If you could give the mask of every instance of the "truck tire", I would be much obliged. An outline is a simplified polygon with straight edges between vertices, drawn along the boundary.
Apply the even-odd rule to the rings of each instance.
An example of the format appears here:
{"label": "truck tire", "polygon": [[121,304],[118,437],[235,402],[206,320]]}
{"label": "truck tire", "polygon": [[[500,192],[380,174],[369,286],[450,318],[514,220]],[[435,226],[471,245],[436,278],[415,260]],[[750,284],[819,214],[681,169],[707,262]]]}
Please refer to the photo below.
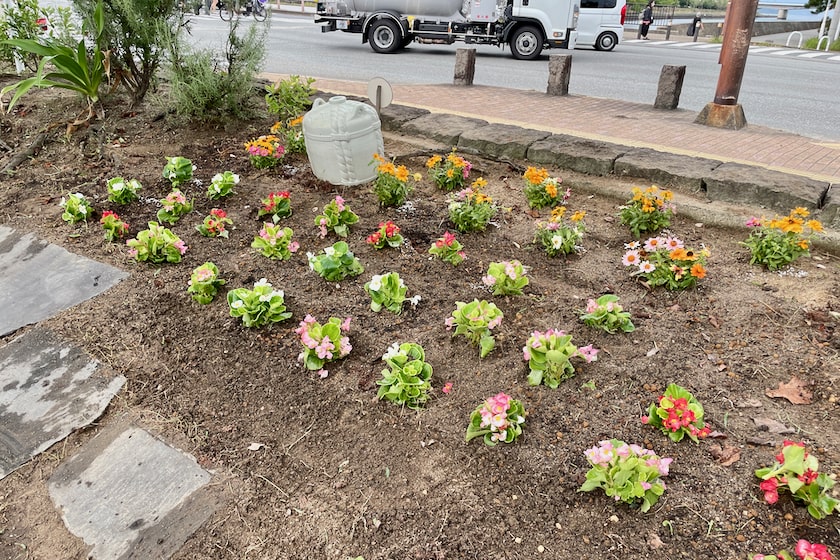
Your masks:
{"label": "truck tire", "polygon": [[375,52],[387,54],[393,53],[399,50],[403,45],[403,39],[401,34],[399,25],[395,22],[389,19],[379,19],[371,25],[368,35],[368,39],[371,47]]}
{"label": "truck tire", "polygon": [[617,36],[611,32],[607,32],[600,35],[597,39],[595,45],[596,50],[603,51],[612,51],[617,44]]}
{"label": "truck tire", "polygon": [[540,30],[534,26],[526,25],[516,29],[511,37],[510,46],[512,55],[515,59],[524,60],[535,60],[540,56],[543,46],[543,39]]}

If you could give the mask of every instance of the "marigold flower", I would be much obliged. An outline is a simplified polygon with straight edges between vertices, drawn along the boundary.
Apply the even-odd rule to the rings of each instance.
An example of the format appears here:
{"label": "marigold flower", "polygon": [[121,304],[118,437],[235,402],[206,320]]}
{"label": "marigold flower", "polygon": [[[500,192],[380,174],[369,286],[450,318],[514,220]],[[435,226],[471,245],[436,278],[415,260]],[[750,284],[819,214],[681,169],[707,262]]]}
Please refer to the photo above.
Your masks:
{"label": "marigold flower", "polygon": [[703,279],[706,274],[706,269],[699,263],[695,263],[690,270],[691,275],[698,279]]}

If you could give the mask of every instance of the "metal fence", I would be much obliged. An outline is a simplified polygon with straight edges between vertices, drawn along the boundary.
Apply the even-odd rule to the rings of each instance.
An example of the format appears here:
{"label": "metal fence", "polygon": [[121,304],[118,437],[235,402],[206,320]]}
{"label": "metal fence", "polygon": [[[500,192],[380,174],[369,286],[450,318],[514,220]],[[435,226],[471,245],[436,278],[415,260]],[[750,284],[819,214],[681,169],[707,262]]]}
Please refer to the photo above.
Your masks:
{"label": "metal fence", "polygon": [[[672,5],[668,6],[654,6],[653,11],[653,22],[651,25],[651,29],[665,30],[666,40],[670,39],[670,35],[676,6]],[[629,27],[638,27],[641,22],[641,15],[648,3],[628,3],[625,20],[625,25]],[[637,38],[641,35],[637,30]]]}

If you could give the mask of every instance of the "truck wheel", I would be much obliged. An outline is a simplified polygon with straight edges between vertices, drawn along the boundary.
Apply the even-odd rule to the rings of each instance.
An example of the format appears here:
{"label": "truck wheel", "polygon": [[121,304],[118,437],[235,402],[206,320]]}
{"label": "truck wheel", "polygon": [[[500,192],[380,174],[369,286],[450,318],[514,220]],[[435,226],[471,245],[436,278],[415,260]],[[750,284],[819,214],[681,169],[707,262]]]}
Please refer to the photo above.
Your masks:
{"label": "truck wheel", "polygon": [[369,31],[368,37],[371,47],[375,52],[388,54],[393,53],[401,48],[403,39],[401,35],[399,27],[396,22],[388,19],[380,19],[373,23]]}
{"label": "truck wheel", "polygon": [[515,59],[524,60],[534,60],[540,56],[543,46],[543,41],[541,32],[535,26],[522,26],[515,30],[510,41],[510,46],[512,55]]}
{"label": "truck wheel", "polygon": [[611,32],[607,32],[600,35],[597,39],[595,45],[596,50],[603,51],[610,51],[614,49],[617,44],[617,36]]}

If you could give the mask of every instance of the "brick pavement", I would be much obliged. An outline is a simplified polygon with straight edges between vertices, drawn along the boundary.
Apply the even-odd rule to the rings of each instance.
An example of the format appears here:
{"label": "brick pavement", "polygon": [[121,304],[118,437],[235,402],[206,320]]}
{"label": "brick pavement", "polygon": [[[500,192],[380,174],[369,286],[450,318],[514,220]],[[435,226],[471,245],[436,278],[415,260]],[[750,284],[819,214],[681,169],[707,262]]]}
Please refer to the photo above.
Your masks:
{"label": "brick pavement", "polygon": [[[696,112],[684,110],[671,111],[654,109],[652,105],[572,95],[563,97],[549,96],[542,92],[510,89],[487,86],[421,85],[392,84],[395,104],[424,108],[433,112],[456,114],[490,121],[628,146],[643,147],[670,153],[752,165],[832,183],[840,183],[840,144],[822,141],[757,125],[750,125],[739,131],[713,128],[693,123]],[[367,97],[366,83],[317,78],[314,85],[320,90],[333,93]],[[285,76],[265,75],[272,80]]]}

